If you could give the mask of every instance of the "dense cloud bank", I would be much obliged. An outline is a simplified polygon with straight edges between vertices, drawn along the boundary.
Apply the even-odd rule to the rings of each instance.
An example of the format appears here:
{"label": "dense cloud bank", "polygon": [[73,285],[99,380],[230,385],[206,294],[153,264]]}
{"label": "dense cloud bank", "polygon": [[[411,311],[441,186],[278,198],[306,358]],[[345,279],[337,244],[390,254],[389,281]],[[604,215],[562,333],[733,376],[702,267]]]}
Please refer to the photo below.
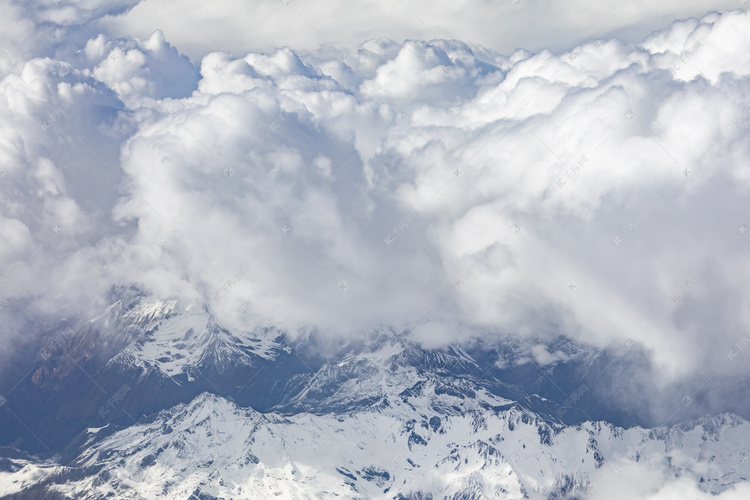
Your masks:
{"label": "dense cloud bank", "polygon": [[[745,376],[749,346],[748,190],[750,186],[750,17],[742,10],[678,22],[635,45],[614,39],[589,42],[562,53],[517,51],[506,55],[458,41],[370,40],[356,47],[298,53],[286,47],[266,53],[210,53],[196,67],[157,31],[141,39],[88,32],[82,25],[106,12],[101,5],[54,5],[40,11],[4,6],[15,22],[0,65],[0,118],[5,125],[0,140],[0,311],[11,326],[19,315],[50,318],[85,314],[113,282],[131,282],[159,296],[206,303],[225,325],[272,324],[291,332],[312,328],[341,336],[380,323],[412,329],[414,337],[430,346],[479,337],[524,333],[544,338],[563,335],[601,347],[642,345],[659,373],[656,384]],[[535,360],[545,366],[558,355],[538,347]]]}
{"label": "dense cloud bank", "polygon": [[742,8],[746,0],[663,0],[656,2],[641,0],[498,0],[459,0],[448,2],[436,2],[428,0],[375,0],[308,2],[297,0],[224,0],[209,3],[199,0],[142,0],[133,9],[121,16],[105,16],[93,24],[92,30],[100,29],[123,36],[146,37],[156,29],[162,29],[169,40],[196,61],[217,50],[241,56],[248,52],[269,52],[282,45],[288,45],[294,49],[311,50],[317,47],[351,47],[367,39],[385,38],[401,42],[406,39],[453,39],[493,48],[507,55],[519,47],[536,52],[545,49],[561,52],[579,45],[582,40],[615,38],[630,42],[639,42],[653,31],[669,25],[673,20],[702,16],[709,11],[723,11]]}

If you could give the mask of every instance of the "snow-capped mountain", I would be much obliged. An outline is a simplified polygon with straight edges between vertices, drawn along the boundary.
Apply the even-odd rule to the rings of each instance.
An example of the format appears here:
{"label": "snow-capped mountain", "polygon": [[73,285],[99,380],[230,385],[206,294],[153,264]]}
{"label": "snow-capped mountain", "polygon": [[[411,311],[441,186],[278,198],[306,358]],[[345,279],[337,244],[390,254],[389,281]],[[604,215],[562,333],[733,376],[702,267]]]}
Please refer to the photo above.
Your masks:
{"label": "snow-capped mountain", "polygon": [[[284,334],[269,326],[230,332],[217,323],[205,307],[155,299],[131,288],[119,287],[112,291],[108,304],[100,313],[81,321],[68,321],[54,326],[39,344],[26,345],[20,352],[32,352],[12,367],[17,373],[6,372],[7,387],[0,388],[9,408],[16,407],[15,416],[0,410],[0,443],[36,452],[46,452],[59,449],[72,450],[72,444],[85,428],[113,422],[126,426],[141,417],[182,402],[187,402],[205,390],[228,395],[235,389],[242,388],[239,399],[262,409],[277,402],[278,398],[258,385],[268,374],[275,378],[287,379],[290,373],[308,370],[284,343]],[[34,359],[32,364],[24,364],[25,359]]]}
{"label": "snow-capped mountain", "polygon": [[86,446],[80,456],[66,467],[12,460],[11,472],[3,472],[0,478],[7,494],[38,483],[64,498],[326,498],[496,498],[517,499],[576,498],[585,493],[599,470],[606,467],[614,474],[633,463],[693,479],[707,492],[717,493],[748,477],[747,449],[737,445],[749,441],[750,424],[736,417],[722,415],[682,427],[625,430],[599,421],[565,427],[551,424],[512,403],[496,409],[474,409],[450,416],[438,412],[422,398],[404,398],[387,407],[364,408],[354,413],[315,415],[304,412],[287,416],[241,408],[219,396],[204,393],[191,402],[160,412],[153,420],[112,433],[109,428],[88,429]]}
{"label": "snow-capped mountain", "polygon": [[156,300],[138,304],[121,317],[129,327],[140,325],[143,332],[107,363],[111,366],[119,366],[141,370],[144,375],[155,370],[168,377],[184,375],[191,379],[193,371],[205,366],[210,366],[219,373],[239,365],[254,366],[258,358],[269,360],[275,359],[279,345],[273,341],[282,334],[274,329],[256,329],[252,331],[233,334],[214,322],[212,317],[205,308],[199,309],[189,305],[181,309],[175,300],[166,302]]}
{"label": "snow-capped mountain", "polygon": [[623,478],[640,469],[691,482],[699,492],[718,494],[744,484],[749,474],[750,425],[742,418],[728,414],[689,420],[667,427],[619,426],[626,418],[598,403],[592,378],[621,358],[560,338],[545,343],[533,338],[508,338],[491,345],[476,343],[425,350],[405,333],[384,327],[325,352],[315,335],[293,337],[271,327],[254,327],[238,333],[218,325],[208,309],[155,299],[123,288],[114,293],[104,312],[75,326],[59,324],[59,333],[44,342],[28,377],[5,395],[0,412],[3,431],[0,452],[0,494],[13,498],[173,498],[484,498],[531,499],[592,498],[605,477]]}

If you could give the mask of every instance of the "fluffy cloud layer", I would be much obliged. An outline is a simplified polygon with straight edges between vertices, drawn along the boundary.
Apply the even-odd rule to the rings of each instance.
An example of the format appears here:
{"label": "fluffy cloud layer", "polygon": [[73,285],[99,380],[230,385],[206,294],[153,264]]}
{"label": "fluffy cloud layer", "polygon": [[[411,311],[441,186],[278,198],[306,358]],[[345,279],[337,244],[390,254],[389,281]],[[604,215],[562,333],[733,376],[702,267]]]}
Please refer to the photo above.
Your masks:
{"label": "fluffy cloud layer", "polygon": [[750,493],[750,485],[743,483],[738,484],[717,495],[713,495],[700,490],[697,484],[692,480],[686,477],[666,477],[662,470],[636,463],[607,465],[594,477],[587,498],[616,498],[624,500],[666,500],[677,499],[704,500],[740,500],[746,498]]}
{"label": "fluffy cloud layer", "polygon": [[135,191],[115,208],[115,219],[139,224],[130,251],[153,258],[142,261],[145,280],[160,293],[189,293],[209,299],[239,269],[248,276],[215,309],[236,314],[240,309],[291,329],[312,324],[330,330],[347,330],[369,321],[416,326],[426,321],[443,323],[440,336],[445,342],[479,331],[513,332],[526,328],[539,335],[563,333],[599,345],[632,341],[645,345],[669,378],[727,361],[727,353],[743,336],[749,321],[745,300],[746,254],[748,126],[747,73],[748,17],[740,12],[679,23],[635,46],[612,41],[591,42],[559,56],[518,52],[507,58],[457,42],[367,43],[345,58],[301,58],[289,49],[237,58],[212,53],[203,60],[198,91],[183,100],[170,100],[123,145],[123,164]]}
{"label": "fluffy cloud layer", "polygon": [[249,51],[271,51],[284,44],[298,50],[312,50],[321,47],[354,46],[367,39],[384,38],[400,41],[407,39],[458,39],[509,53],[520,47],[535,51],[550,48],[556,51],[568,50],[586,40],[615,37],[636,42],[675,19],[702,15],[711,10],[720,11],[739,8],[746,3],[742,0],[663,0],[659,2],[640,0],[607,0],[596,2],[585,0],[506,0],[497,1],[467,0],[437,3],[427,0],[377,0],[310,2],[295,0],[258,0],[251,3],[232,0],[208,3],[197,0],[143,0],[125,15],[104,17],[99,24],[114,34],[145,37],[156,29],[163,29],[169,39],[197,61],[215,49],[240,56]]}
{"label": "fluffy cloud layer", "polygon": [[[742,10],[679,22],[635,45],[613,39],[585,43],[563,53],[515,51],[505,55],[460,41],[372,40],[353,48],[299,53],[285,47],[264,54],[238,49],[205,55],[197,69],[157,31],[138,38],[94,34],[69,20],[101,15],[98,4],[72,4],[71,13],[55,3],[44,29],[61,33],[55,50],[40,48],[34,37],[8,62],[0,87],[0,115],[8,127],[0,138],[0,225],[3,304],[23,304],[51,316],[73,314],[116,281],[132,281],[158,295],[207,303],[227,326],[268,322],[291,331],[314,328],[341,335],[379,322],[414,329],[414,337],[432,346],[469,337],[528,332],[540,337],[564,335],[600,346],[640,344],[649,352],[664,385],[687,379],[699,387],[711,376],[745,376],[748,336],[747,266],[750,110],[750,19]],[[541,365],[558,361],[561,355],[538,345],[532,354]],[[32,33],[33,23],[14,10],[19,31]]]}

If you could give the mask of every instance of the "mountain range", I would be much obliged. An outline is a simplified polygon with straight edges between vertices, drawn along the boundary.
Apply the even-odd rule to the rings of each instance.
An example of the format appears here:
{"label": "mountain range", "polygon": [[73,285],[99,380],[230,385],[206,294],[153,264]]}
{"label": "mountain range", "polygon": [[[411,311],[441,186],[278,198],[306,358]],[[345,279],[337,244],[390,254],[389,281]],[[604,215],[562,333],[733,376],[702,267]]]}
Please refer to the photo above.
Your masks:
{"label": "mountain range", "polygon": [[1,498],[128,499],[342,498],[569,499],[590,497],[605,477],[625,477],[636,467],[691,481],[708,494],[720,494],[748,480],[750,424],[738,415],[690,415],[688,399],[674,424],[646,427],[634,410],[608,406],[601,396],[602,381],[619,373],[609,367],[640,362],[638,352],[601,350],[560,338],[542,341],[524,333],[428,350],[412,340],[408,332],[381,325],[345,341],[332,342],[318,332],[290,333],[268,326],[233,332],[219,325],[207,307],[155,299],[131,287],[112,288],[105,310],[90,319],[51,324],[45,337],[19,347],[18,359],[34,359],[33,364],[11,363],[4,370],[0,416],[0,487]]}

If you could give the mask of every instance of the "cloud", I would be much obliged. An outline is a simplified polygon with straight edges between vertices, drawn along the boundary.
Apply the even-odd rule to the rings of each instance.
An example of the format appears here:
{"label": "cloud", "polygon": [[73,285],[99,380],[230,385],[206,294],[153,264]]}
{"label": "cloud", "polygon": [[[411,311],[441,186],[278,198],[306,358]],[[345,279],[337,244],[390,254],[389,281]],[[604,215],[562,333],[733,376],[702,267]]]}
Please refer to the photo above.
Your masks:
{"label": "cloud", "polygon": [[[72,19],[79,15],[87,28],[126,26],[153,5],[146,1],[121,18],[98,19],[105,11],[99,3],[56,4],[37,26],[58,36],[44,51],[34,36],[14,50],[0,82],[0,116],[9,126],[0,137],[0,234],[6,238],[0,257],[6,278],[0,299],[31,302],[37,310],[52,315],[94,302],[113,281],[132,281],[161,297],[206,302],[226,326],[255,323],[344,334],[380,323],[414,330],[415,337],[431,347],[473,336],[498,336],[525,330],[542,339],[562,335],[601,347],[641,345],[653,363],[658,389],[700,387],[715,372],[718,378],[746,376],[744,341],[750,320],[746,297],[749,182],[748,14],[740,10],[679,22],[636,43],[623,36],[539,51],[511,50],[502,53],[458,40],[371,40],[341,49],[253,51],[251,42],[239,39],[222,54],[210,39],[191,34],[193,54],[208,54],[195,65],[164,37],[181,36],[152,29],[140,37],[87,34]],[[216,17],[204,8],[163,3],[158,19],[183,18],[198,8],[202,20]],[[556,363],[564,357],[539,344],[531,354],[541,364]],[[259,20],[267,10],[297,7],[261,4],[255,13]],[[588,15],[565,26],[591,25]],[[28,21],[19,23],[20,34],[33,31]],[[544,15],[562,12],[555,4]]]}
{"label": "cloud", "polygon": [[196,86],[198,79],[198,71],[185,56],[179,53],[174,47],[167,43],[161,31],[155,31],[149,38],[143,41],[137,39],[111,40],[101,34],[95,39],[89,40],[84,49],[90,65],[95,65],[92,73],[94,77],[116,92],[119,98],[130,107],[144,106],[140,101],[144,99],[159,100],[166,98],[181,98],[189,96]]}
{"label": "cloud", "polygon": [[539,343],[531,348],[531,353],[537,365],[544,366],[557,363],[561,361],[564,361],[569,357],[561,351],[550,352],[547,346]]}
{"label": "cloud", "polygon": [[37,0],[31,0],[26,6],[32,19],[41,24],[50,23],[63,27],[69,27],[73,25],[81,25],[106,15],[118,15],[126,12],[137,4],[139,0]]}
{"label": "cloud", "polygon": [[[718,499],[723,500],[739,500],[746,497],[750,492],[750,486],[747,482],[737,484],[717,495],[712,494],[701,490],[694,480],[687,477],[668,477],[667,467],[654,467],[645,463],[632,462],[622,463],[606,464],[593,476],[587,498],[619,498],[623,500],[647,499],[652,500],[666,500],[677,498],[696,500]],[[654,452],[649,452],[652,457]]]}
{"label": "cloud", "polygon": [[346,2],[331,2],[316,6],[298,1],[265,0],[254,2],[226,1],[217,6],[198,1],[144,0],[124,15],[105,17],[98,25],[117,36],[142,35],[162,28],[167,38],[197,61],[217,49],[237,56],[249,52],[271,52],[284,44],[298,50],[315,50],[321,47],[352,47],[367,39],[384,38],[401,42],[407,39],[456,39],[491,48],[508,55],[519,47],[534,51],[551,48],[557,53],[568,50],[591,39],[616,37],[630,42],[637,42],[675,19],[705,15],[710,10],[723,11],[743,6],[736,0],[670,0],[656,3],[639,0],[611,0],[603,2],[547,0],[517,0],[498,2],[467,0],[439,4],[423,0],[402,0]]}
{"label": "cloud", "polygon": [[[749,22],[745,13],[738,12],[687,23],[680,23],[636,46],[615,41],[588,43],[562,55],[519,53],[508,59],[454,42],[366,45],[368,53],[379,53],[375,68],[365,61],[363,73],[337,60],[327,65],[285,50],[236,58],[214,53],[205,59],[196,94],[164,104],[160,114],[132,136],[123,148],[124,166],[135,190],[115,208],[116,220],[137,222],[138,232],[132,242],[148,259],[142,270],[159,293],[178,293],[177,289],[207,296],[240,269],[248,279],[232,293],[244,312],[292,329],[311,323],[325,329],[346,331],[363,322],[413,325],[436,321],[465,326],[448,330],[510,332],[526,327],[539,336],[563,334],[602,346],[633,341],[643,344],[669,380],[719,365],[749,325],[742,304],[746,213],[742,203],[748,187],[742,161],[747,152],[742,88],[746,85],[742,56],[736,66],[719,40],[733,39],[738,54],[747,42],[736,28]],[[674,62],[693,63],[697,55],[726,62],[722,76],[688,75]],[[163,269],[173,269],[180,279],[163,280]],[[346,77],[338,82],[324,67]],[[451,339],[443,330],[433,338]]]}
{"label": "cloud", "polygon": [[4,2],[0,7],[0,17],[5,20],[7,25],[0,34],[0,76],[5,76],[13,69],[15,65],[24,60],[31,54],[29,50],[22,40],[27,40],[32,35],[34,26],[32,21],[24,17],[22,8],[14,3],[8,2]]}
{"label": "cloud", "polygon": [[[0,115],[6,126],[0,136],[0,234],[4,241],[0,253],[0,300],[3,304],[0,313],[7,322],[13,314],[44,320],[48,316],[58,319],[83,314],[113,282],[127,273],[118,257],[124,246],[125,228],[113,225],[111,212],[118,197],[125,192],[120,156],[121,141],[135,129],[134,121],[148,117],[148,99],[188,96],[196,82],[197,70],[157,33],[144,42],[132,39],[111,41],[102,35],[87,44],[85,53],[71,56],[69,61],[33,55],[38,49],[40,34],[31,30],[28,38],[14,41],[14,56],[30,56],[27,60],[14,63],[11,70],[0,80]],[[144,66],[118,73],[111,67],[118,62],[110,55],[123,48],[142,55]],[[37,18],[42,33],[51,28],[48,18]],[[143,84],[139,93],[128,84],[140,79]],[[140,110],[129,115],[123,101]]]}

